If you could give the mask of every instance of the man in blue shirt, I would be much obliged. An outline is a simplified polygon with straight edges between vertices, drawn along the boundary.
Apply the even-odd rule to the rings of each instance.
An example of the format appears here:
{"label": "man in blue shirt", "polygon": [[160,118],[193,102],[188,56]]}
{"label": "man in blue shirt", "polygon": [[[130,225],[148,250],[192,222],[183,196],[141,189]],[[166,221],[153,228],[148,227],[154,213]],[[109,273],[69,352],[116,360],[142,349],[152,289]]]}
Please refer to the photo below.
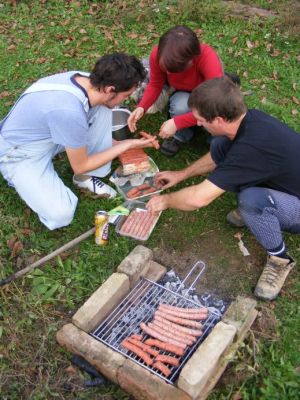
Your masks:
{"label": "man in blue shirt", "polygon": [[102,197],[114,197],[117,192],[99,179],[110,173],[111,161],[130,148],[152,147],[152,139],[130,139],[113,144],[112,137],[112,108],[121,103],[132,93],[143,80],[145,76],[144,68],[137,58],[121,53],[115,53],[100,58],[96,63],[91,73],[73,71],[54,75],[41,79],[28,88],[21,96],[7,116],[0,123],[0,171],[4,177],[33,211],[37,213],[42,223],[50,229],[54,229],[71,224],[77,203],[77,197],[62,181],[55,171],[52,160],[58,152],[65,151],[74,174],[73,181],[77,186],[91,191]]}
{"label": "man in blue shirt", "polygon": [[182,171],[167,171],[158,173],[156,179],[166,189],[190,177],[210,173],[208,177],[201,183],[170,194],[154,197],[146,204],[149,210],[156,212],[169,208],[175,208],[183,210],[194,210],[208,205],[226,191],[238,193],[239,211],[243,222],[252,232],[268,254],[267,263],[255,289],[255,296],[269,300],[274,299],[279,293],[289,272],[296,262],[287,254],[282,231],[300,234],[300,135],[276,119],[255,109],[247,110],[240,89],[227,78],[217,78],[199,85],[191,94],[189,104],[198,122],[214,136],[209,153]]}

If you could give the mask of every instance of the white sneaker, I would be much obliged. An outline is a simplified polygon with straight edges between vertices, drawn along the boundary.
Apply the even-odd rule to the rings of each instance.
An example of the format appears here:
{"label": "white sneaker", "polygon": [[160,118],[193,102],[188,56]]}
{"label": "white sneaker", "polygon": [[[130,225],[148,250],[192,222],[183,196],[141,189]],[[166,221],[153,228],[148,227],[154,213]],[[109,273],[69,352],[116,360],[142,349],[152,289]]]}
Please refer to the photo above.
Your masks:
{"label": "white sneaker", "polygon": [[96,194],[100,197],[107,198],[114,198],[117,194],[117,192],[112,188],[108,185],[101,181],[100,178],[94,176],[82,175],[74,175],[73,178],[73,183],[80,188],[83,189],[89,190],[91,192]]}

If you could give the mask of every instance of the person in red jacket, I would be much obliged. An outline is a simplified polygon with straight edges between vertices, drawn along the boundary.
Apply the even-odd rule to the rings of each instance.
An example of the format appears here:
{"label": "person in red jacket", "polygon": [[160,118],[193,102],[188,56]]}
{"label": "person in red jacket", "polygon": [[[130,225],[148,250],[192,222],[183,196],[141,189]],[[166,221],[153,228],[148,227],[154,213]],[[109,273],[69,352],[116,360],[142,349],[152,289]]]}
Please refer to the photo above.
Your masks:
{"label": "person in red jacket", "polygon": [[192,128],[197,125],[196,120],[187,104],[191,91],[201,83],[207,80],[223,76],[224,74],[222,64],[215,50],[211,47],[205,44],[200,44],[196,35],[189,27],[179,25],[172,28],[163,34],[159,41],[159,45],[154,47],[150,55],[150,79],[142,98],[138,104],[137,108],[133,111],[128,120],[128,125],[131,132],[135,132],[137,122],[158,98],[163,88],[166,83],[176,90],[169,100],[169,114],[171,118],[164,122],[160,128],[159,136],[165,139],[161,147],[161,152],[168,156],[172,156],[176,154],[180,148],[182,143],[189,143],[193,136],[194,132]]}

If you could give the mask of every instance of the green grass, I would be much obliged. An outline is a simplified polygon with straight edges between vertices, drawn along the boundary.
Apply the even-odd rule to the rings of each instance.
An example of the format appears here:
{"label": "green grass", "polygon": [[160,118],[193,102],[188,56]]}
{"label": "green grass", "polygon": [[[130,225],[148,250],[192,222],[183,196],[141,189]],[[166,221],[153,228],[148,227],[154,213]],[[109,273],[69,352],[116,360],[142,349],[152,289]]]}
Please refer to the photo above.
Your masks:
{"label": "green grass", "polygon": [[[0,30],[0,116],[4,116],[16,99],[30,83],[45,75],[71,69],[90,70],[99,55],[116,50],[123,51],[142,57],[147,56],[163,31],[176,24],[185,24],[201,33],[201,40],[213,46],[220,54],[226,70],[239,73],[242,80],[242,90],[253,92],[246,99],[248,106],[259,108],[281,119],[295,129],[299,128],[299,46],[294,27],[295,16],[287,12],[298,7],[296,2],[270,1],[242,2],[281,12],[279,16],[266,19],[256,17],[234,16],[218,1],[183,0],[179,1],[72,1],[68,2],[51,0],[44,2],[36,1],[19,1],[15,9],[4,1],[0,10],[1,23]],[[74,376],[69,373],[70,354],[58,346],[55,340],[55,333],[64,323],[69,322],[72,314],[115,269],[123,258],[139,243],[133,240],[119,236],[112,230],[108,247],[97,247],[91,238],[46,266],[1,289],[0,318],[0,392],[3,399],[71,399],[75,398],[88,399],[111,395],[116,399],[128,399],[127,395],[114,385],[102,388],[84,389],[81,382],[88,377],[79,372]],[[259,275],[265,254],[249,232],[244,232],[243,240],[253,255],[248,259],[241,257],[234,234],[238,231],[226,226],[225,215],[236,204],[233,194],[226,194],[205,209],[190,213],[168,210],[162,214],[157,226],[146,245],[156,252],[163,250],[178,261],[191,255],[204,259],[209,266],[205,282],[209,288],[219,284],[224,293],[250,295]],[[210,395],[210,399],[229,399],[238,394],[244,399],[297,399],[300,385],[296,369],[299,365],[299,313],[298,304],[300,290],[295,269],[277,301],[258,305],[261,310],[267,309],[275,322],[272,330],[254,328],[252,333],[239,351],[228,372],[232,379],[220,383]],[[0,176],[0,279],[54,250],[92,227],[95,211],[101,209],[108,210],[121,203],[121,198],[113,201],[95,200],[74,190],[81,199],[74,220],[70,226],[50,233]],[[169,159],[150,151],[161,170],[182,168],[207,150],[204,138],[199,138],[196,147],[186,148],[173,159]],[[156,132],[165,117],[165,113],[146,116],[141,122],[139,128]],[[66,184],[72,188],[72,173],[64,155],[55,161],[56,168]],[[285,235],[291,254],[300,262],[300,235]],[[196,183],[201,179],[195,178],[181,185]],[[12,241],[22,243],[13,248]]]}

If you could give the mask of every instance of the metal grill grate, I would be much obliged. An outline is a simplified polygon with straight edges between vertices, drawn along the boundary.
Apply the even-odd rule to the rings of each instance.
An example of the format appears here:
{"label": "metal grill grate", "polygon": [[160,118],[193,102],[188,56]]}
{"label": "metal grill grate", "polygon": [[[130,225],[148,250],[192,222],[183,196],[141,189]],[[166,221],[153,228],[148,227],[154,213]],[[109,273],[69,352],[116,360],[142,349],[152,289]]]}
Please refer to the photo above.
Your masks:
{"label": "metal grill grate", "polygon": [[[121,342],[126,338],[134,333],[143,334],[143,339],[150,337],[143,333],[140,328],[140,322],[146,323],[152,320],[155,311],[161,302],[178,307],[187,308],[200,308],[199,304],[185,298],[179,294],[165,288],[160,285],[143,277],[128,295],[113,311],[94,331],[90,333],[93,337],[119,352],[169,383],[174,383],[180,371],[197,347],[203,341],[210,331],[220,318],[220,314],[210,311],[206,320],[201,322],[203,325],[203,334],[193,345],[188,347],[182,358],[179,366],[170,368],[172,372],[168,379],[158,370],[145,364],[142,359],[130,351],[121,346]],[[205,267],[204,263],[200,262],[204,266],[190,288],[191,289],[200,275],[201,275]],[[166,351],[161,350],[161,354],[171,355],[171,353]],[[193,268],[183,282],[187,279],[199,262]]]}

